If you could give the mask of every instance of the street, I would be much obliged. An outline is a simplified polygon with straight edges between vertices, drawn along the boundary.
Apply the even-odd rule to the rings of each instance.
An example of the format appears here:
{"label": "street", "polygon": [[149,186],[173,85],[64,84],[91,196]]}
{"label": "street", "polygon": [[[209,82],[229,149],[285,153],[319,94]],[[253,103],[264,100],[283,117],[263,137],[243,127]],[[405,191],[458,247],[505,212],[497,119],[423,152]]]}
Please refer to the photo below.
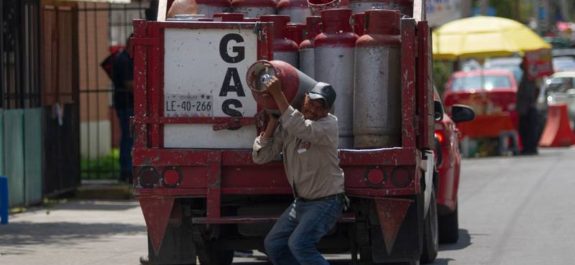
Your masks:
{"label": "street", "polygon": [[[572,251],[575,247],[575,202],[573,195],[575,187],[575,148],[565,149],[540,149],[539,156],[497,157],[463,160],[459,197],[460,238],[457,244],[441,245],[438,257],[434,264],[441,265],[485,265],[572,264],[574,259]],[[103,264],[125,265],[138,264],[139,257],[145,255],[147,249],[144,218],[136,201],[75,201],[71,200],[48,207],[30,208],[24,213],[11,215],[10,224],[0,226],[0,264],[11,265],[80,265]],[[263,256],[259,255],[260,259],[236,257],[234,264],[263,264]],[[330,256],[336,260],[333,264],[349,264],[349,255]]]}

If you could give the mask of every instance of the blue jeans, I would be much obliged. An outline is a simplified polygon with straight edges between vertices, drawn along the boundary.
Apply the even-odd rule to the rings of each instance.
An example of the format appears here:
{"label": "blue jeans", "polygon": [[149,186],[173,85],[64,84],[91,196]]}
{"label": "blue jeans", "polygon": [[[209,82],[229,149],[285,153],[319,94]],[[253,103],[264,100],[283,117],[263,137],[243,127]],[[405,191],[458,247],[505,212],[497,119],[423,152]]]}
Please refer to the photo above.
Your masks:
{"label": "blue jeans", "polygon": [[315,201],[303,202],[297,199],[285,210],[266,237],[264,242],[266,251],[269,258],[274,265],[322,265],[329,264],[316,248],[316,244],[332,229],[341,215],[343,210],[343,199],[339,196],[335,196],[328,199]]}
{"label": "blue jeans", "polygon": [[127,109],[116,109],[117,116],[119,120],[119,123],[121,131],[120,146],[120,155],[119,160],[120,164],[121,174],[120,178],[125,181],[130,181],[124,178],[131,177],[132,167],[132,160],[131,153],[133,144],[133,140],[132,136],[130,132],[130,117],[133,116],[133,109],[125,108]]}

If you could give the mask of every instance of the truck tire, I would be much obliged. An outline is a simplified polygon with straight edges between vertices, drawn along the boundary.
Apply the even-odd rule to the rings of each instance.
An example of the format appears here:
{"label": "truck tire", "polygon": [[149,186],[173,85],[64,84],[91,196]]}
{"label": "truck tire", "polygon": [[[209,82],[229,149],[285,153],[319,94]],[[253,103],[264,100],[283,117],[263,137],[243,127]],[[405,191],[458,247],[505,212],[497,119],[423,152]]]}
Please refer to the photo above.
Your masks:
{"label": "truck tire", "polygon": [[438,252],[438,227],[437,206],[436,202],[435,191],[432,191],[431,196],[429,209],[427,215],[425,219],[424,227],[423,244],[423,250],[420,259],[421,263],[425,264],[433,262],[437,256]]}
{"label": "truck tire", "polygon": [[231,265],[234,257],[234,250],[222,249],[220,244],[219,235],[221,227],[219,226],[208,229],[203,226],[195,225],[192,227],[193,235],[193,242],[197,257],[200,265]]}
{"label": "truck tire", "polygon": [[234,250],[227,250],[219,249],[214,242],[204,242],[202,246],[196,245],[196,251],[200,265],[231,265],[233,261],[234,255]]}
{"label": "truck tire", "polygon": [[458,208],[456,207],[455,211],[446,215],[439,216],[439,239],[440,243],[452,244],[457,242],[459,237],[458,214]]}

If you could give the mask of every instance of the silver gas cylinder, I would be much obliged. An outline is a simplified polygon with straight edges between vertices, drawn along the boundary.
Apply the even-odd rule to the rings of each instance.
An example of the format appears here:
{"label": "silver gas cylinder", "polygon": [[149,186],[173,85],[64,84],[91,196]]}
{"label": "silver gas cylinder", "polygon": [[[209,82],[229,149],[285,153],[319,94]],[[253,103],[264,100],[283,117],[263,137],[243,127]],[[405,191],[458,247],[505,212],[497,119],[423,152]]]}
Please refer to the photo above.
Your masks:
{"label": "silver gas cylinder", "polygon": [[277,3],[273,0],[232,0],[231,3],[233,11],[239,13],[243,13],[246,18],[257,18],[264,15],[271,15],[276,14],[276,7]]}
{"label": "silver gas cylinder", "polygon": [[198,14],[204,14],[207,18],[211,18],[215,13],[229,12],[231,8],[231,4],[229,0],[196,0],[197,5],[198,9]]}
{"label": "silver gas cylinder", "polygon": [[310,77],[315,78],[315,68],[314,70],[315,61],[313,41],[316,36],[320,33],[321,21],[321,17],[317,16],[310,16],[306,18],[306,24],[304,30],[305,34],[304,39],[299,46],[299,69]]}
{"label": "silver gas cylinder", "polygon": [[374,10],[365,12],[367,26],[366,33],[357,39],[356,46],[356,58],[354,67],[356,75],[355,81],[353,121],[354,148],[373,148],[401,146],[401,61],[400,22],[401,14],[394,10]]}
{"label": "silver gas cylinder", "polygon": [[299,63],[298,58],[299,54],[298,53],[299,48],[297,44],[286,36],[287,31],[286,30],[287,24],[290,20],[289,16],[277,15],[265,15],[260,17],[260,21],[265,22],[273,22],[273,60],[279,60],[284,61],[292,65],[297,68]]}
{"label": "silver gas cylinder", "polygon": [[353,11],[354,14],[364,12],[368,10],[379,9],[394,10],[398,10],[404,15],[412,17],[413,11],[413,0],[349,0],[349,6]]}
{"label": "silver gas cylinder", "polygon": [[332,112],[338,117],[339,137],[339,144],[341,148],[353,148],[353,99],[354,71],[353,67],[354,61],[354,49],[357,36],[353,31],[349,22],[352,14],[351,9],[328,9],[321,11],[322,27],[322,32],[314,38],[314,65],[315,79],[332,85],[337,94],[336,100],[332,108]]}
{"label": "silver gas cylinder", "polygon": [[308,0],[280,0],[277,5],[278,15],[285,15],[290,16],[292,23],[301,23],[301,24],[305,23],[306,17],[311,16],[311,11],[308,5]]}

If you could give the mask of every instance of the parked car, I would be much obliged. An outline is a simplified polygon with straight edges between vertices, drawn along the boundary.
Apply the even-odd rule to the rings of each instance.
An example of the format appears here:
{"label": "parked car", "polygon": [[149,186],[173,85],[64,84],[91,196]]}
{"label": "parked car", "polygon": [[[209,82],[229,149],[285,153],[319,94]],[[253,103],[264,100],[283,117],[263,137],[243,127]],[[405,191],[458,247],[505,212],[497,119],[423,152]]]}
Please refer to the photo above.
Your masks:
{"label": "parked car", "polygon": [[458,212],[458,190],[461,171],[460,170],[462,156],[459,147],[459,132],[456,126],[456,123],[473,120],[474,114],[472,109],[466,106],[460,105],[455,105],[451,107],[452,118],[445,111],[443,105],[436,90],[434,96],[435,122],[435,142],[436,164],[436,184],[437,190],[436,197],[438,213],[438,221],[439,241],[442,243],[456,243],[459,237]]}
{"label": "parked car", "polygon": [[518,83],[511,71],[502,69],[490,69],[486,70],[460,71],[453,73],[446,85],[443,98],[445,106],[449,107],[455,104],[464,104],[472,107],[477,115],[485,115],[503,112],[515,112],[516,98]]}

